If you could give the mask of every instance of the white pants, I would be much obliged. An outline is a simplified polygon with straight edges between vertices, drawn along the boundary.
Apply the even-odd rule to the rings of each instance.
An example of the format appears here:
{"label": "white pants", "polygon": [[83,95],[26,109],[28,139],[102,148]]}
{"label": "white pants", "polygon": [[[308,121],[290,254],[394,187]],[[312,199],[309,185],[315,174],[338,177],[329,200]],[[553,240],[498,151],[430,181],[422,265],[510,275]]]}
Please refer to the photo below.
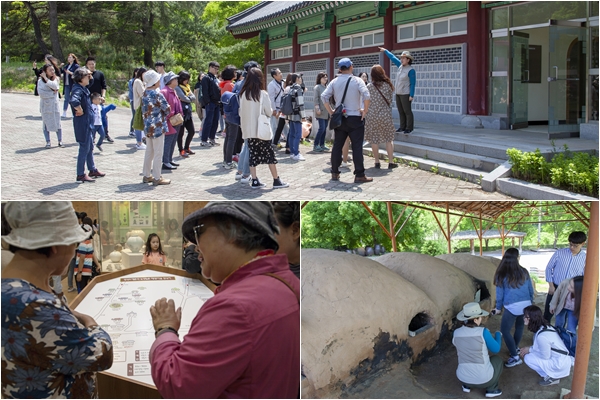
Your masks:
{"label": "white pants", "polygon": [[153,177],[156,180],[160,179],[162,166],[162,160],[164,149],[165,134],[164,134],[157,138],[146,138],[146,146],[143,169],[143,173],[144,177],[149,177],[151,173]]}
{"label": "white pants", "polygon": [[525,354],[524,359],[526,365],[539,374],[543,379],[547,376],[555,379],[559,379],[564,377],[569,376],[571,364],[569,356],[556,356],[553,354],[552,358],[546,360],[541,358],[534,354]]}

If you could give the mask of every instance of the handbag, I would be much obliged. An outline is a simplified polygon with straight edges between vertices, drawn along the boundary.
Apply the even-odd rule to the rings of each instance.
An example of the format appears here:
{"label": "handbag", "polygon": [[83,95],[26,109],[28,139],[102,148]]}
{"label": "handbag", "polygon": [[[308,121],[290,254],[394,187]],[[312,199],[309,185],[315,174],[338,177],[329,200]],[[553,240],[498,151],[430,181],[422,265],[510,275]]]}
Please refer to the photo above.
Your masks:
{"label": "handbag", "polygon": [[141,107],[141,103],[136,110],[134,115],[133,128],[140,131],[144,130],[144,122]]}
{"label": "handbag", "polygon": [[261,140],[270,141],[272,140],[272,134],[271,125],[269,119],[266,115],[263,114],[262,101],[263,97],[261,92],[260,109],[260,113],[258,119],[258,123],[257,138]]}
{"label": "handbag", "polygon": [[352,79],[352,77],[350,77],[347,82],[345,88],[343,96],[341,102],[339,106],[335,108],[334,112],[332,113],[329,125],[329,129],[334,129],[340,126],[341,126],[344,107],[343,103],[345,99],[349,84]]}
{"label": "handbag", "polygon": [[172,115],[169,119],[170,122],[173,127],[181,125],[184,121],[183,117],[180,112],[176,114]]}

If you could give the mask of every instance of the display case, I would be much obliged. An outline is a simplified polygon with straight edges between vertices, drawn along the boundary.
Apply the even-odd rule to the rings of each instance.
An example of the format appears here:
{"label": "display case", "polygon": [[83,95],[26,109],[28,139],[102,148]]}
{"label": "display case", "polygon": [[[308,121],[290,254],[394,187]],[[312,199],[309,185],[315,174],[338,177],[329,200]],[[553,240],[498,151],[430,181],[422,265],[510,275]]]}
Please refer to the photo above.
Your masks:
{"label": "display case", "polygon": [[[101,246],[100,254],[103,261],[103,269],[107,271],[110,260],[110,254],[114,252],[117,245],[122,245],[123,261],[123,266],[137,265],[139,256],[143,252],[144,247],[136,251],[138,241],[129,239],[136,236],[141,238],[144,246],[148,235],[155,232],[160,237],[162,248],[167,256],[167,265],[176,268],[181,268],[181,262],[183,251],[183,245],[180,227],[184,217],[183,212],[183,202],[169,201],[116,201],[114,202],[99,202],[99,235]],[[127,264],[130,259],[134,260]]]}
{"label": "display case", "polygon": [[113,345],[113,365],[109,370],[98,373],[98,392],[100,398],[161,398],[153,383],[150,371],[149,352],[154,339],[154,330],[149,309],[160,298],[174,299],[176,308],[182,307],[182,319],[179,333],[182,340],[188,332],[194,318],[206,300],[213,296],[215,285],[198,274],[193,274],[167,267],[152,265],[139,265],[116,272],[103,274],[93,279],[79,295],[71,302],[70,307],[75,310],[91,316],[110,335]]}

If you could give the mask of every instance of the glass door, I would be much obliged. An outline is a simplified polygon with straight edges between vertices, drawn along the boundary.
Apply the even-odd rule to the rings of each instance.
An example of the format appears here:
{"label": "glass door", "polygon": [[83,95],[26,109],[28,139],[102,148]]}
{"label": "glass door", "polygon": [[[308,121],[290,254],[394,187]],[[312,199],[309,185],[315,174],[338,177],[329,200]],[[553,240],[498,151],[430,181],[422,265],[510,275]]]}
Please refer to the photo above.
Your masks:
{"label": "glass door", "polygon": [[549,49],[548,82],[549,95],[548,115],[549,123],[548,132],[550,138],[558,136],[570,136],[574,133],[578,133],[580,123],[584,123],[586,118],[585,111],[586,81],[587,74],[586,65],[586,30],[579,22],[563,21],[552,21],[549,30]]}
{"label": "glass door", "polygon": [[529,59],[529,35],[523,32],[513,31],[511,37],[511,54],[512,58],[510,78],[511,88],[510,92],[511,96],[510,105],[510,119],[511,129],[520,129],[528,127],[528,103]]}

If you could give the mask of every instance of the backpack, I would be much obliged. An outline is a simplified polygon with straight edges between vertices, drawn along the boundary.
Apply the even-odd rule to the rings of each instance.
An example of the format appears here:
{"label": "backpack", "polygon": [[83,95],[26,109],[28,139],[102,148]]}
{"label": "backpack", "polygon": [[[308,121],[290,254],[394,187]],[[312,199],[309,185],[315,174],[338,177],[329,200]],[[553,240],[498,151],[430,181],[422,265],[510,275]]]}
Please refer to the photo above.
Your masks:
{"label": "backpack", "polygon": [[557,333],[566,347],[567,347],[568,353],[562,350],[551,348],[551,350],[565,355],[575,356],[577,341],[577,337],[576,333],[571,332],[562,327],[551,326],[549,327],[545,327],[539,332],[542,333],[548,331]]}
{"label": "backpack", "polygon": [[236,92],[225,91],[221,97],[221,102],[223,107],[223,111],[226,119],[228,123],[235,125],[240,125],[239,105],[239,94]]}
{"label": "backpack", "polygon": [[294,99],[296,95],[296,89],[291,89],[288,93],[284,93],[281,99],[280,108],[281,113],[284,115],[293,115],[295,110],[293,105]]}

